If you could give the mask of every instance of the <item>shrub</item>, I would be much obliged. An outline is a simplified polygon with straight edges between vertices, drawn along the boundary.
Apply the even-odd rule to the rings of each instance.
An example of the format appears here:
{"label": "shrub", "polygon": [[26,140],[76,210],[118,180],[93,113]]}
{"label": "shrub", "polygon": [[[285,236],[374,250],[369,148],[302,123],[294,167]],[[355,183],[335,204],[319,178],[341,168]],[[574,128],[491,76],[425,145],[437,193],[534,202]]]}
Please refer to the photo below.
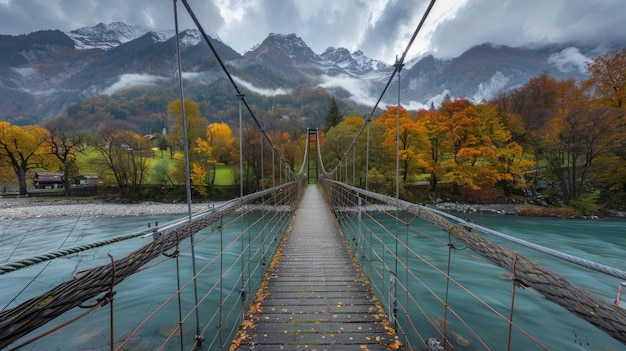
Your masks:
{"label": "shrub", "polygon": [[597,203],[599,196],[598,192],[593,193],[581,195],[578,199],[570,201],[571,206],[579,213],[585,215],[594,215],[598,214],[599,210]]}

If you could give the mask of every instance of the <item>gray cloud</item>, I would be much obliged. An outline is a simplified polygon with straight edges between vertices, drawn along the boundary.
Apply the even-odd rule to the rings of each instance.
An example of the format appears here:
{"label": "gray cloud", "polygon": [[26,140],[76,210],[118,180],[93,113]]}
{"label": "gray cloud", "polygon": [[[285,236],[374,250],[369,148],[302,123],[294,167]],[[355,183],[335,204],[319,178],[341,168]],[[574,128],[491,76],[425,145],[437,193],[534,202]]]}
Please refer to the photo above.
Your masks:
{"label": "gray cloud", "polygon": [[[330,46],[347,48],[352,51],[360,49],[368,56],[390,63],[404,51],[429,2],[428,0],[315,0],[208,0],[200,1],[188,0],[207,33],[220,38],[240,53],[247,51],[267,37],[272,32],[285,34],[294,33],[303,38],[315,52],[320,53]],[[440,0],[435,4],[407,59],[428,52],[440,57],[454,57],[473,46],[487,42],[513,46],[572,41],[596,44],[600,41],[626,37],[622,28],[626,20],[623,0],[523,0]],[[82,27],[119,21],[152,29],[170,29],[174,27],[173,1],[117,0],[0,0],[0,34],[24,34],[43,29],[57,29],[68,31]],[[178,4],[181,28],[195,28],[180,0]]]}
{"label": "gray cloud", "polygon": [[[371,52],[377,51],[389,61],[396,55],[400,57],[408,44],[411,37],[425,10],[425,6],[417,6],[413,3],[408,1],[389,1],[386,5],[379,19],[365,32],[360,44],[364,52],[368,51]],[[405,39],[404,42],[397,42],[397,38]]]}
{"label": "gray cloud", "polygon": [[[64,31],[69,31],[83,27],[93,26],[99,23],[109,23],[119,21],[152,29],[167,29],[174,28],[173,5],[172,1],[112,0],[107,1],[95,0],[59,0],[55,1],[43,0],[0,0],[0,33],[7,34],[26,34],[37,30],[58,29]],[[208,24],[206,30],[212,34],[223,25],[223,20],[215,4],[211,1],[205,1],[193,5],[194,11],[201,21]],[[179,0],[179,20],[182,28],[191,28],[195,26]]]}
{"label": "gray cloud", "polygon": [[455,17],[442,22],[433,33],[432,49],[437,57],[455,57],[474,45],[487,42],[512,46],[527,46],[537,44],[574,41],[593,44],[626,36],[622,28],[626,20],[623,0],[611,0],[590,1],[582,0],[549,0],[500,1],[492,0],[469,0],[457,12]]}
{"label": "gray cloud", "polygon": [[581,73],[586,73],[586,64],[590,63],[592,60],[582,54],[578,48],[571,47],[565,49],[558,53],[551,55],[548,59],[548,63],[555,65],[560,71],[565,72],[570,72],[577,71]]}

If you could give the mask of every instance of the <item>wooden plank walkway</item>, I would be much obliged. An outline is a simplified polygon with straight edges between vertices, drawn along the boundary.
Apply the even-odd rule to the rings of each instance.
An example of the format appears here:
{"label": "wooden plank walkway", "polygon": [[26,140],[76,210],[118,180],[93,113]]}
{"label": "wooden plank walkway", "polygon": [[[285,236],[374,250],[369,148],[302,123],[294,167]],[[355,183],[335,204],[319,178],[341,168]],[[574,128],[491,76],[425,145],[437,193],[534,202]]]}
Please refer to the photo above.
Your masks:
{"label": "wooden plank walkway", "polygon": [[375,298],[371,288],[344,242],[329,208],[316,185],[309,185],[297,210],[289,233],[275,262],[270,267],[267,278],[242,326],[240,333],[234,345],[239,342],[238,350],[392,350],[401,348],[401,344],[394,330],[390,328],[386,316]]}

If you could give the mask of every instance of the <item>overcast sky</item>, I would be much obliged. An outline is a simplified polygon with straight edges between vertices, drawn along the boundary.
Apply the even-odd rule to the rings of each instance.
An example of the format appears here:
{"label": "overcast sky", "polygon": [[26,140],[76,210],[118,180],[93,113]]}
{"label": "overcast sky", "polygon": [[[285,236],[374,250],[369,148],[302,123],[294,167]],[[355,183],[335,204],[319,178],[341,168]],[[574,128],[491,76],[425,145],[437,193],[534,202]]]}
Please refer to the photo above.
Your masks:
{"label": "overcast sky", "polygon": [[[269,33],[298,34],[318,55],[330,46],[347,48],[352,51],[360,49],[368,56],[390,63],[404,51],[430,1],[426,0],[188,0],[190,5],[208,34],[217,37],[242,54],[262,41]],[[438,0],[406,59],[428,52],[438,57],[454,57],[473,46],[487,42],[516,46],[542,43],[571,41],[595,43],[602,39],[626,38],[626,0]],[[98,24],[119,21],[152,29],[174,29],[173,0],[0,0],[0,33],[15,35],[46,29],[59,29],[65,31]],[[182,2],[178,1],[180,28],[195,28]]]}

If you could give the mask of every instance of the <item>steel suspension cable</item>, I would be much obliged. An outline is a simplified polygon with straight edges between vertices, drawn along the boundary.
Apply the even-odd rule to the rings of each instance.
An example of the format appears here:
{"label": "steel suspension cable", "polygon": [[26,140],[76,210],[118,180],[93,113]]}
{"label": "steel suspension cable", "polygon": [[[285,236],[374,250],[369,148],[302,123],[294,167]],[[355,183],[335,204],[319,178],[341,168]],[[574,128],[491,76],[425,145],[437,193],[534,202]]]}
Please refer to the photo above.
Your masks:
{"label": "steel suspension cable", "polygon": [[[437,0],[431,0],[419,23],[401,57],[396,62],[394,65],[394,69],[372,110],[354,139],[356,141],[361,135],[366,126],[372,119],[379,105],[390,86],[396,73],[399,73],[401,69],[404,65],[404,61],[423,25],[436,1]],[[342,163],[351,149],[355,145],[354,141],[339,162],[338,166],[333,169],[330,173],[334,173]],[[187,0],[183,0],[184,3]]]}
{"label": "steel suspension cable", "polygon": [[263,134],[265,138],[273,149],[277,151],[280,157],[280,161],[283,162],[283,157],[278,150],[267,134],[246,100],[242,91],[238,86],[231,75],[212,42],[192,9],[186,0],[181,0],[186,9],[199,31],[220,65],[237,94],[236,95],[244,105],[258,128]]}

